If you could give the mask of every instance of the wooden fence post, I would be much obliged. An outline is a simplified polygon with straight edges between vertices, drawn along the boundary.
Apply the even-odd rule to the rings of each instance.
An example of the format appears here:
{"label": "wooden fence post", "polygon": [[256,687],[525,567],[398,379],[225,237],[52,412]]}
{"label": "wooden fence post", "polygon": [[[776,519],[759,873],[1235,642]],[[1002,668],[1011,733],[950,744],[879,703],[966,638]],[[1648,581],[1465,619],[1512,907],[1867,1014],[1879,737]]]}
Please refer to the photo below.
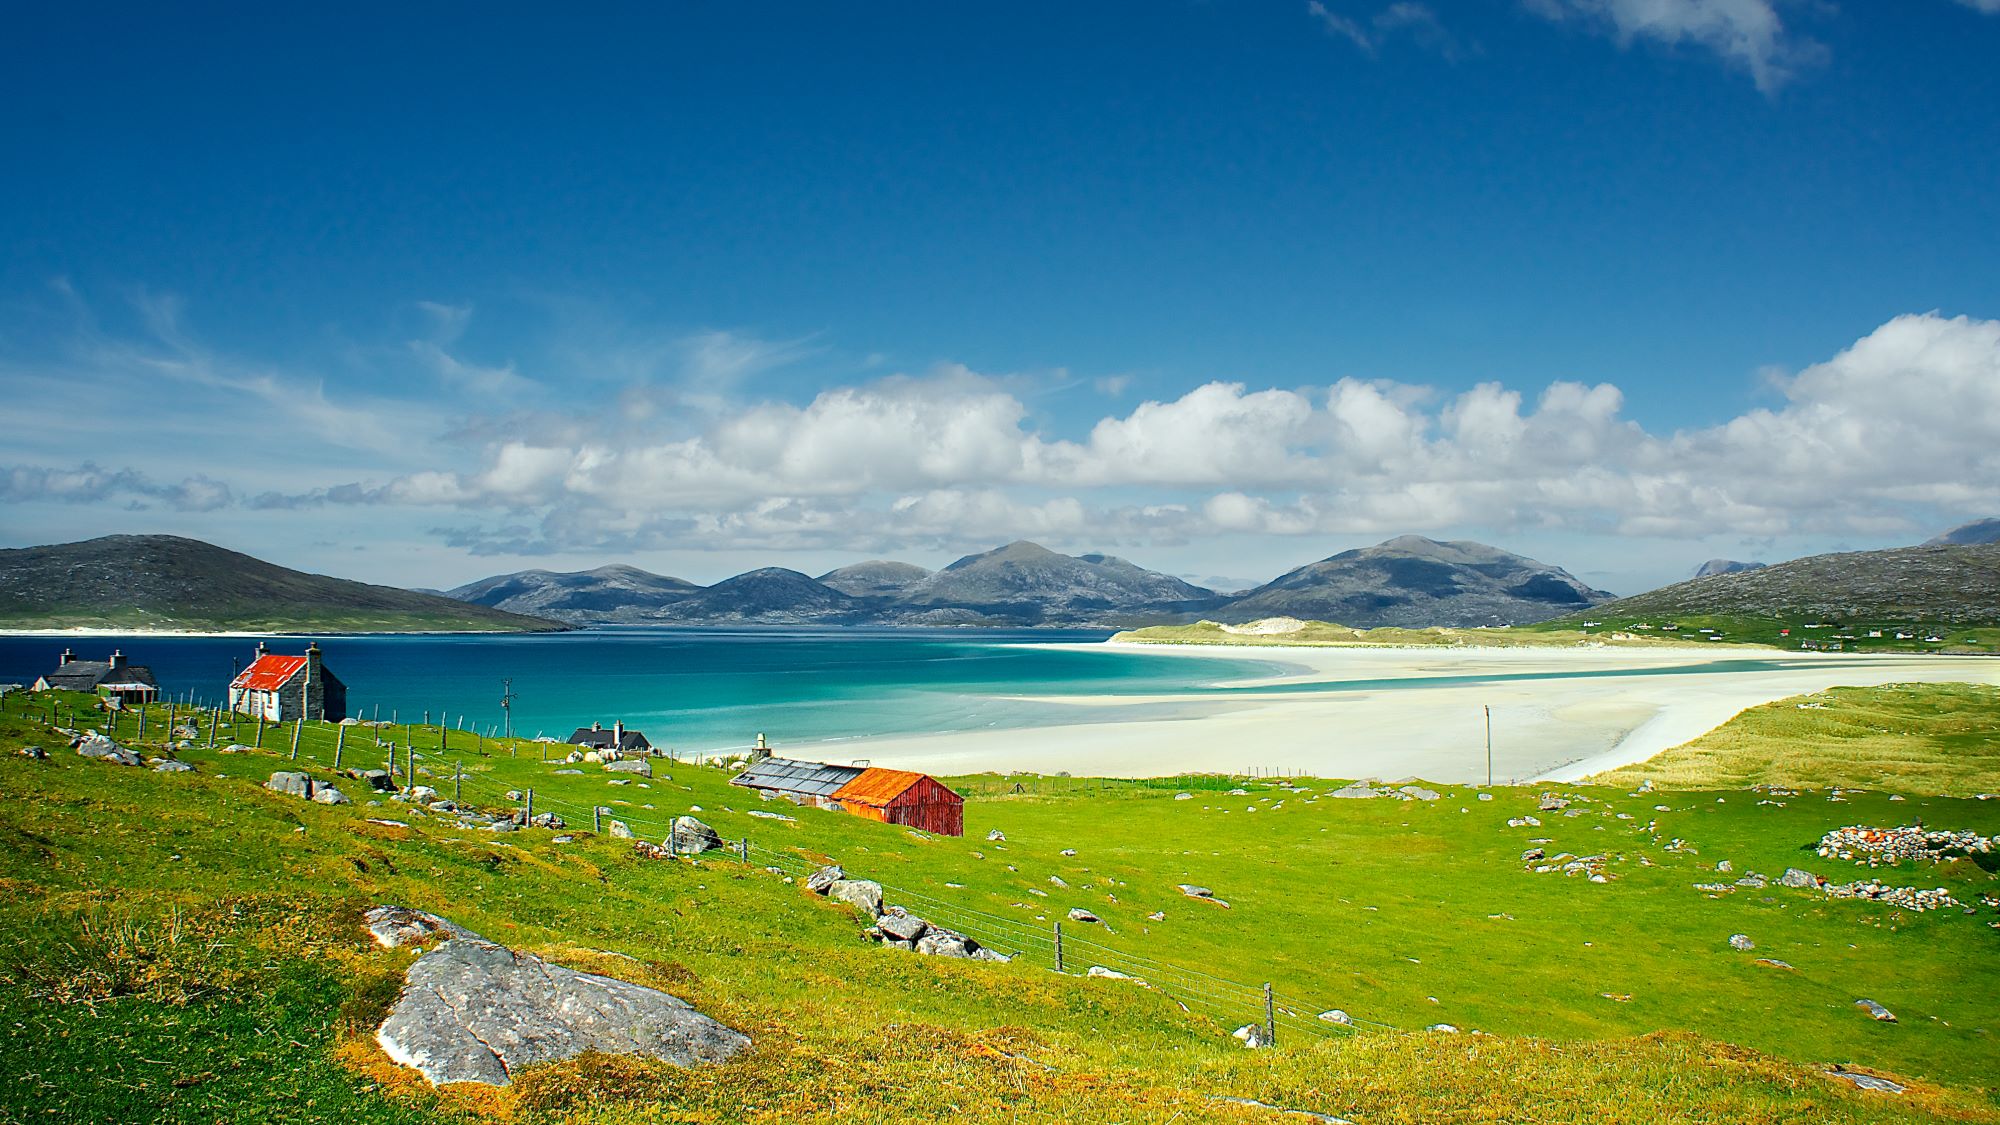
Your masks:
{"label": "wooden fence post", "polygon": [[1273,991],[1272,983],[1266,982],[1263,987],[1265,1014],[1265,1034],[1266,1046],[1275,1046],[1275,1015]]}
{"label": "wooden fence post", "polygon": [[208,740],[208,748],[214,748],[217,738],[220,711],[218,707],[210,712],[210,726]]}
{"label": "wooden fence post", "polygon": [[346,726],[341,724],[337,729],[337,738],[335,752],[333,760],[333,768],[338,770],[341,766]]}
{"label": "wooden fence post", "polygon": [[454,783],[453,802],[455,806],[460,802],[462,786],[462,762],[454,761]]}
{"label": "wooden fence post", "polygon": [[598,834],[602,832],[601,815],[603,810],[602,806],[593,805],[592,813],[593,819],[593,832]]}
{"label": "wooden fence post", "polygon": [[258,715],[258,726],[254,746],[261,750],[262,739],[264,735],[265,721],[261,710]]}
{"label": "wooden fence post", "polygon": [[1060,921],[1053,923],[1054,933],[1054,954],[1055,970],[1059,973],[1064,972],[1064,958],[1062,928]]}
{"label": "wooden fence post", "polygon": [[534,792],[532,787],[524,791],[524,826],[533,821],[533,802]]}
{"label": "wooden fence post", "polygon": [[291,761],[297,759],[303,723],[303,716],[295,721],[294,731],[291,739],[290,756]]}

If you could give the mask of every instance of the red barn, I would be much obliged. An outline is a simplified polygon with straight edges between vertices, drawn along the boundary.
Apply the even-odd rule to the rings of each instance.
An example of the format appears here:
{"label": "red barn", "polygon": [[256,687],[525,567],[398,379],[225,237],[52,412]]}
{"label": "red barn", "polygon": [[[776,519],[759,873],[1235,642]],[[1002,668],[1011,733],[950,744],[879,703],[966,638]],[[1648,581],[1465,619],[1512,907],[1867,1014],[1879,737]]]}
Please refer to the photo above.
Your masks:
{"label": "red barn", "polygon": [[833,794],[832,799],[851,814],[936,834],[957,837],[963,834],[963,797],[926,774],[882,768],[868,768]]}
{"label": "red barn", "polygon": [[755,760],[730,783],[803,804],[839,810],[886,823],[902,825],[941,835],[960,836],[963,832],[963,797],[926,774],[872,767],[833,765],[762,756]]}

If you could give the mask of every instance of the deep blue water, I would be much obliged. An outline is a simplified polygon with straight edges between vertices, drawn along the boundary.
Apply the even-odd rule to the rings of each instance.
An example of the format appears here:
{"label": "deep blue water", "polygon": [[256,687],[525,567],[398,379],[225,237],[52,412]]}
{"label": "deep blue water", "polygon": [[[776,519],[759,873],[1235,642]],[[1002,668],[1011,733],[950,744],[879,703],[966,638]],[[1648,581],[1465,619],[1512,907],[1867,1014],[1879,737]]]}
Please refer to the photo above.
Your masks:
{"label": "deep blue water", "polygon": [[[348,686],[350,712],[361,717],[464,721],[482,731],[502,724],[502,680],[512,678],[514,732],[566,736],[576,726],[620,720],[645,732],[656,745],[685,751],[746,747],[761,731],[779,746],[877,736],[1039,725],[1104,717],[1097,710],[1004,698],[1010,695],[1121,694],[1198,689],[1265,671],[1243,662],[1108,652],[1050,651],[1035,643],[1103,640],[1108,631],[906,630],[701,630],[633,627],[534,635],[318,636],[327,666]],[[134,663],[150,666],[168,697],[219,700],[235,670],[251,660],[257,641],[237,637],[0,637],[0,682],[29,683],[53,666],[64,646],[86,659],[102,659],[117,647]],[[271,638],[273,652],[302,652],[304,638]],[[1175,710],[1121,707],[1118,718],[1152,717]]]}

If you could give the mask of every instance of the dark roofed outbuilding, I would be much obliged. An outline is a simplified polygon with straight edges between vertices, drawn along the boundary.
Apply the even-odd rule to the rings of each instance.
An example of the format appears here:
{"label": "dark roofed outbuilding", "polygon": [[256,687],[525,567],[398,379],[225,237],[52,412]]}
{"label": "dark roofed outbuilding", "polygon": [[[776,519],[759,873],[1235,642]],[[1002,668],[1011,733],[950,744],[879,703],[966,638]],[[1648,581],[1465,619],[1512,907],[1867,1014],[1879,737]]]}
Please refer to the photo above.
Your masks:
{"label": "dark roofed outbuilding", "polygon": [[55,670],[38,678],[33,686],[35,691],[64,690],[97,694],[117,700],[122,704],[145,704],[157,701],[161,691],[149,667],[129,664],[121,651],[115,651],[107,661],[79,661],[70,650],[65,649]]}
{"label": "dark roofed outbuilding", "polygon": [[731,779],[731,784],[789,796],[794,795],[804,798],[828,798],[865,771],[865,767],[835,765],[770,757],[766,757],[754,762]]}
{"label": "dark roofed outbuilding", "polygon": [[599,722],[587,728],[577,728],[568,740],[569,744],[587,747],[595,750],[616,749],[623,753],[652,753],[652,745],[642,732],[626,729],[620,721],[607,731]]}

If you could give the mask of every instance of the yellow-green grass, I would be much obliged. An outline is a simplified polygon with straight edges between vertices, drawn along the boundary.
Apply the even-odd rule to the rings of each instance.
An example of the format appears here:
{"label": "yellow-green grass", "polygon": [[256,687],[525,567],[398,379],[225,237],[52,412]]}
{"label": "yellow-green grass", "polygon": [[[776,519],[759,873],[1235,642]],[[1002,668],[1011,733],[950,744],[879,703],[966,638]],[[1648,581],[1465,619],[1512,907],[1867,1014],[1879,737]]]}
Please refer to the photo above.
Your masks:
{"label": "yellow-green grass", "polygon": [[1634,786],[1646,779],[1668,789],[1705,789],[1766,785],[1790,787],[1841,786],[1916,794],[1971,795],[2000,792],[2000,686],[1957,683],[1841,687],[1784,699],[1743,711],[1731,721],[1701,737],[1632,766],[1599,774],[1590,780],[1612,786]]}
{"label": "yellow-green grass", "polygon": [[[507,1115],[530,1121],[1287,1120],[1212,1094],[1377,1121],[2000,1121],[1991,1086],[2000,1064],[1993,913],[1916,915],[1774,888],[1710,898],[1689,884],[1716,880],[1715,860],[1774,874],[1790,864],[1841,872],[1800,850],[1834,824],[1910,820],[2000,832],[1996,802],[1808,796],[1770,805],[1742,792],[1661,797],[1587,788],[1579,817],[1537,811],[1537,790],[1442,788],[1440,802],[1338,801],[1245,781],[1234,797],[1212,780],[1157,783],[1040,778],[1016,796],[1011,778],[954,779],[969,796],[965,839],[932,838],[833,812],[759,803],[715,768],[660,762],[649,786],[610,786],[603,770],[559,777],[535,747],[417,728],[418,769],[445,793],[462,764],[468,801],[533,787],[540,808],[561,802],[578,840],[558,846],[544,829],[494,836],[396,806],[319,807],[258,789],[274,768],[327,772],[336,732],[308,724],[293,763],[289,727],[266,731],[264,752],[180,751],[198,773],[165,775],[77,758],[29,716],[44,702],[8,697],[0,712],[0,1120],[400,1121]],[[384,900],[435,910],[494,938],[574,966],[662,986],[756,1037],[739,1062],[691,1071],[602,1057],[527,1072],[508,1092],[435,1094],[375,1051],[367,1033],[392,999],[407,954],[378,950],[358,930],[359,911]],[[920,909],[914,894],[1041,928],[1072,905],[1094,910],[1110,927],[1066,926],[1131,962],[1155,957],[1163,990],[1052,974],[1036,946],[1012,966],[927,959],[866,943],[850,913],[761,870],[715,855],[696,863],[643,860],[567,810],[608,804],[648,837],[695,804],[702,819],[773,854],[836,859]],[[1243,1052],[1227,1031],[1258,1016],[1255,1000],[1185,1013],[1172,1000],[1192,970],[1277,989],[1281,1004],[1311,1015],[1324,1005],[1401,1029],[1323,1040],[1283,1025],[1277,1050]],[[1621,856],[1609,885],[1523,870],[1519,849],[1545,836],[1559,849]],[[1820,1074],[1832,1062],[1882,1070],[1914,1084],[1902,1097],[1857,1092]],[[1972,901],[1995,880],[1976,865],[1906,872]],[[377,766],[388,754],[364,728],[348,728],[345,765]],[[1852,1006],[1863,995],[1889,1005],[1902,1022],[1875,1024]],[[1180,897],[1181,881],[1210,885],[1229,909]],[[1493,1033],[1487,1038],[1414,1031],[1438,1021]],[[56,751],[45,763],[12,752],[26,740]],[[1004,950],[1016,929],[995,923],[985,935]],[[1753,955],[1727,947],[1736,931],[1758,940]],[[1072,944],[1072,974],[1100,954]],[[238,724],[223,740],[253,741],[254,724]]]}

